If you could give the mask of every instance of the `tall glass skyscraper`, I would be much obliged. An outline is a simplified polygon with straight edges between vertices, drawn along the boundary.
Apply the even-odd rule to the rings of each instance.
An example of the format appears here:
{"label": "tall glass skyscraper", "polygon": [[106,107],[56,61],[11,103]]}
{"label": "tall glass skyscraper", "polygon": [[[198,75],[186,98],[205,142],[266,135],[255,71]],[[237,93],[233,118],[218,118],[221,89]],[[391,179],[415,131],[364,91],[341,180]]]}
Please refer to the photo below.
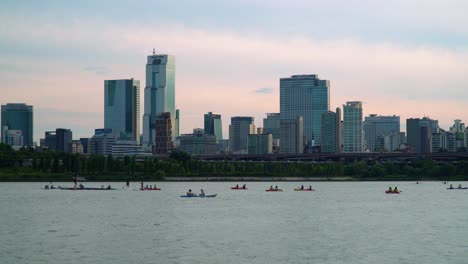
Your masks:
{"label": "tall glass skyscraper", "polygon": [[208,113],[204,115],[204,133],[209,135],[213,135],[216,136],[216,141],[221,140],[223,139],[222,130],[222,124],[221,115],[210,112],[208,112]]}
{"label": "tall glass skyscraper", "polygon": [[142,144],[145,146],[153,146],[156,141],[156,133],[155,128],[156,122],[156,118],[163,113],[170,113],[170,117],[172,129],[175,133],[171,133],[173,142],[178,135],[178,115],[175,108],[175,57],[170,55],[156,55],[153,50],[153,55],[149,55],[147,58],[146,71],[146,82],[144,103],[143,130],[143,140]]}
{"label": "tall glass skyscraper", "polygon": [[320,145],[322,140],[321,123],[322,114],[329,111],[330,99],[330,82],[327,80],[321,80],[315,75],[293,75],[291,78],[280,78],[280,115],[281,119],[294,120],[301,116],[303,117],[304,136],[308,145]]}
{"label": "tall glass skyscraper", "polygon": [[343,106],[343,152],[363,152],[363,115],[362,102],[358,101],[348,102]]}
{"label": "tall glass skyscraper", "polygon": [[104,129],[112,129],[112,131],[117,138],[127,139],[139,142],[140,128],[140,81],[131,79],[123,79],[119,80],[105,80],[104,85]]}
{"label": "tall glass skyscraper", "polygon": [[[22,132],[23,140],[23,144],[26,146],[33,146],[33,129],[34,125],[33,118],[33,106],[28,105],[21,103],[9,103],[1,106],[1,131],[14,130],[19,130]],[[4,135],[2,135],[2,142],[5,142]]]}

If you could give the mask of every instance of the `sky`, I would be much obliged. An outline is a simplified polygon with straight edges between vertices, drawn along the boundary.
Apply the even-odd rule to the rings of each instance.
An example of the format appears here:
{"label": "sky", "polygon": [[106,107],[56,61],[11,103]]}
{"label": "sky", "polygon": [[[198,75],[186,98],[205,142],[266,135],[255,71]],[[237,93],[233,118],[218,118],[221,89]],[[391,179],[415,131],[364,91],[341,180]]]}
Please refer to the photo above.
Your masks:
{"label": "sky", "polygon": [[144,111],[143,107],[146,57],[155,49],[157,54],[170,54],[176,57],[176,105],[180,110],[180,133],[191,133],[194,128],[203,127],[203,114],[211,111],[222,115],[224,137],[228,138],[228,127],[231,116],[254,116],[256,126],[261,127],[266,113],[279,112],[279,79],[298,74],[317,74],[319,78],[330,80],[331,111],[349,101],[362,101],[364,114],[400,115],[403,132],[406,118],[428,116],[439,121],[441,128],[448,129],[456,118],[468,123],[468,15],[468,1],[460,0],[432,1],[330,0],[324,1],[304,0],[236,0],[122,1],[2,0],[0,4],[0,104],[13,103],[26,103],[34,106],[34,141],[44,137],[44,132],[58,128],[70,128],[74,138],[91,137],[95,128],[102,128],[104,121],[104,80],[133,78],[141,81],[141,116]]}

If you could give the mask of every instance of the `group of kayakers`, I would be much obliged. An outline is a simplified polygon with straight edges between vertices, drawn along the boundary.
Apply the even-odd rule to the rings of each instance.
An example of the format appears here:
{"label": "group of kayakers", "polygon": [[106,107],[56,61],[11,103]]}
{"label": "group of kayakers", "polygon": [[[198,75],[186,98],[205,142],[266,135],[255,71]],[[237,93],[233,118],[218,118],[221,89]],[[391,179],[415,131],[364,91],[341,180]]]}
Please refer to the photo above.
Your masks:
{"label": "group of kayakers", "polygon": [[246,184],[243,184],[241,188],[239,185],[240,184],[236,184],[236,186],[231,188],[234,189],[247,189]]}
{"label": "group of kayakers", "polygon": [[279,186],[276,186],[273,188],[272,184],[269,189],[271,191],[275,191],[279,190],[278,187]]}
{"label": "group of kayakers", "polygon": [[[186,194],[188,197],[193,197],[198,195],[195,194],[195,192],[194,194],[190,188]],[[203,197],[205,196],[205,193],[203,189],[201,189],[200,192],[201,193],[197,196]]]}
{"label": "group of kayakers", "polygon": [[396,193],[399,192],[398,188],[396,187],[394,187],[393,191],[391,186],[390,188],[389,186],[388,192],[392,193]]}
{"label": "group of kayakers", "polygon": [[304,185],[301,185],[300,189],[303,190],[313,190],[311,185],[308,185],[310,186],[306,189],[304,189]]}
{"label": "group of kayakers", "polygon": [[[451,184],[449,188],[450,189],[456,189],[456,188],[454,188],[452,184]],[[460,183],[459,186],[457,188],[458,189],[462,189],[462,187]]]}
{"label": "group of kayakers", "polygon": [[150,185],[148,185],[144,186],[144,182],[142,180],[140,188],[142,190],[159,190],[161,189],[157,187],[155,183],[154,186]]}

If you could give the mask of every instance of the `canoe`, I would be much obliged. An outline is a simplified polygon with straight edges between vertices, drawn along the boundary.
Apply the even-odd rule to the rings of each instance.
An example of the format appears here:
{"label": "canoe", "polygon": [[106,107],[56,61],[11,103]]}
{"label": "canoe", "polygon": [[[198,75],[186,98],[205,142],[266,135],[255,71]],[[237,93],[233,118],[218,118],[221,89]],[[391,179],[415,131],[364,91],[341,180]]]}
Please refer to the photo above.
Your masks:
{"label": "canoe", "polygon": [[104,190],[102,191],[107,190],[116,190],[118,189],[110,188],[112,189],[102,188],[94,188],[88,187],[80,188],[64,187],[59,187],[60,190]]}
{"label": "canoe", "polygon": [[447,190],[463,190],[468,189],[468,187],[464,187],[460,188],[456,187],[458,188],[447,188]]}
{"label": "canoe", "polygon": [[244,188],[238,187],[240,188],[232,187],[230,188],[233,190],[246,190],[249,188]]}
{"label": "canoe", "polygon": [[151,189],[141,189],[140,187],[140,191],[154,191],[161,190],[161,188]]}
{"label": "canoe", "polygon": [[194,194],[193,196],[189,196],[185,195],[180,196],[180,197],[185,198],[212,198],[217,196],[217,194],[213,194],[209,195],[201,196]]}
{"label": "canoe", "polygon": [[400,192],[401,191],[393,192],[395,191],[390,192],[387,190],[386,189],[385,193],[390,194],[399,194]]}
{"label": "canoe", "polygon": [[274,189],[272,190],[268,189],[264,191],[271,192],[281,192],[284,190],[280,189]]}
{"label": "canoe", "polygon": [[305,189],[295,188],[294,191],[315,191],[315,189]]}

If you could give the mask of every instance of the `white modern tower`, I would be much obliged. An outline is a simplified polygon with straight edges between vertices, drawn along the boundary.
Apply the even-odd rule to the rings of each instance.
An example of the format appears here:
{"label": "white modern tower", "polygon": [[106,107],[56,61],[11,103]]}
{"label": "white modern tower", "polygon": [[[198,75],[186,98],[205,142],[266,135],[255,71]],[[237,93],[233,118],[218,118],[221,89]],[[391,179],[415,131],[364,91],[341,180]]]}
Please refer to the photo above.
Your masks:
{"label": "white modern tower", "polygon": [[143,128],[143,140],[142,145],[151,148],[154,144],[156,140],[156,117],[163,113],[170,113],[171,124],[173,129],[172,138],[173,141],[178,135],[178,111],[176,114],[175,103],[175,57],[171,55],[161,55],[155,54],[153,49],[153,55],[149,55],[147,58],[146,71],[146,85],[144,93],[144,105]]}
{"label": "white modern tower", "polygon": [[105,80],[104,85],[104,129],[112,129],[112,133],[118,138],[131,140],[139,142],[140,130],[140,81],[132,79],[123,79],[119,80]]}

